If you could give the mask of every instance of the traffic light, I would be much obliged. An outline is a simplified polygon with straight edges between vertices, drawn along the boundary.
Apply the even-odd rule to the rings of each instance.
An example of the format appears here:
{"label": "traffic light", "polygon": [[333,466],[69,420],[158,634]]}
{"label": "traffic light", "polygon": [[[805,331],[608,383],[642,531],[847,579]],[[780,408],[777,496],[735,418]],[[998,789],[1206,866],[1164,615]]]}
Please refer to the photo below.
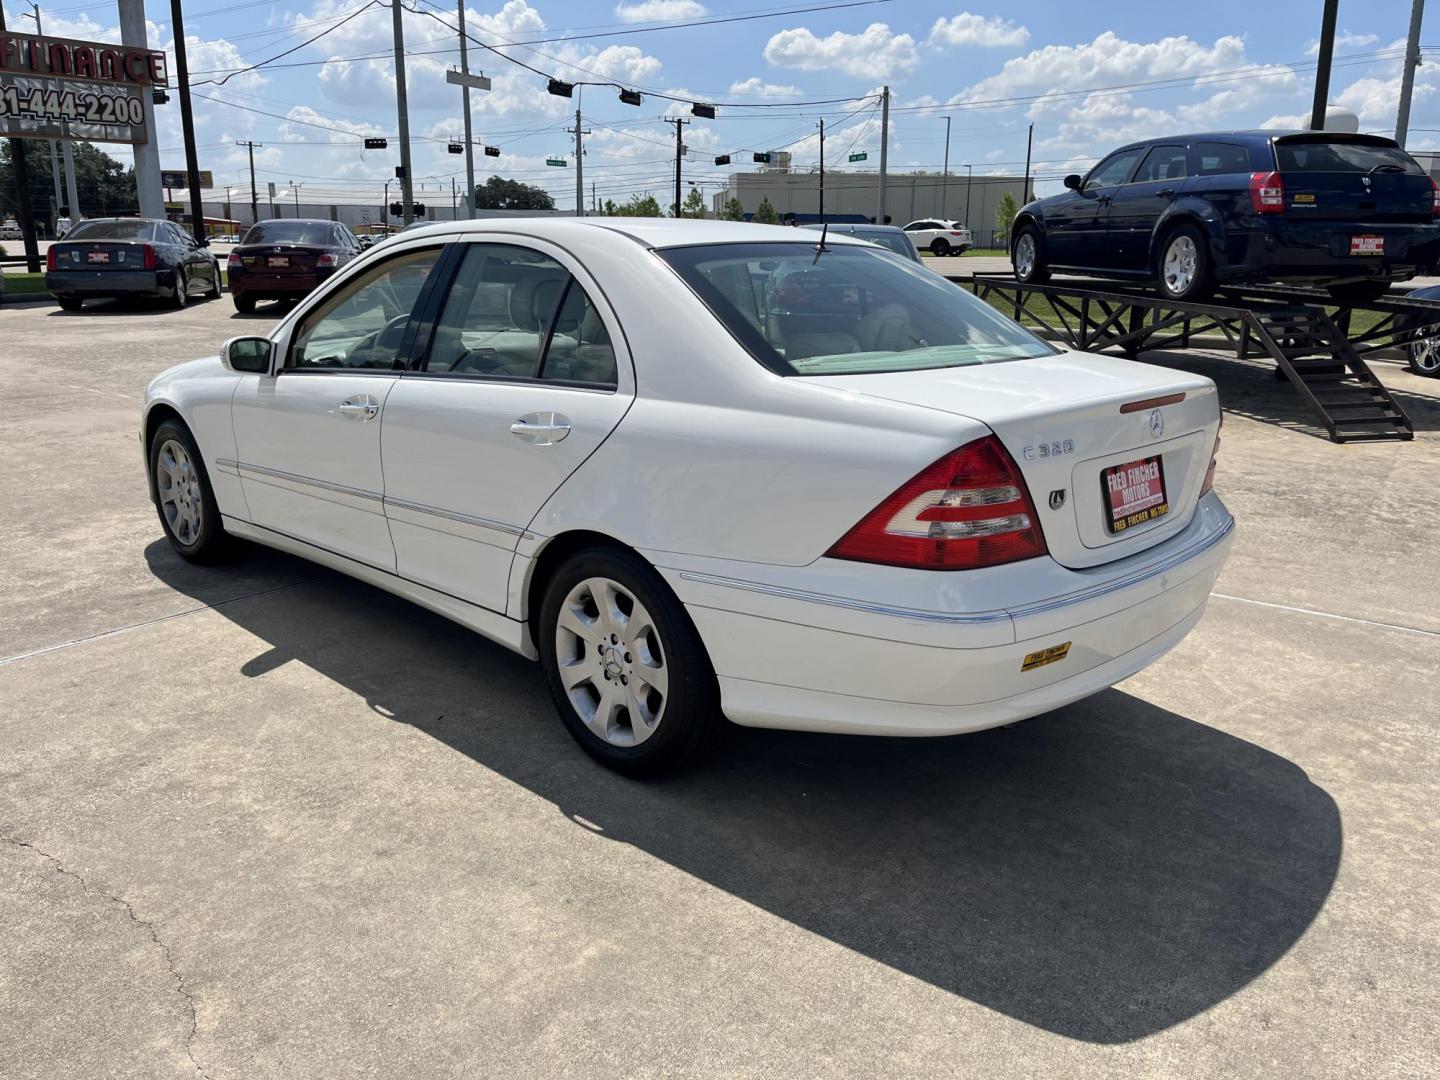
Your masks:
{"label": "traffic light", "polygon": [[501,153],[500,148],[493,146],[484,146],[484,156],[498,157]]}
{"label": "traffic light", "polygon": [[692,105],[692,115],[702,118],[715,119],[716,115],[716,110],[714,105],[708,104],[696,103]]}
{"label": "traffic light", "polygon": [[731,156],[727,154],[715,157],[714,162],[715,165],[727,165],[731,163]]}
{"label": "traffic light", "polygon": [[451,154],[462,154],[464,150],[463,144],[456,142],[450,142],[448,145],[448,152]]}
{"label": "traffic light", "polygon": [[395,178],[403,180],[406,176],[406,170],[404,166],[395,166]]}
{"label": "traffic light", "polygon": [[568,98],[573,97],[574,84],[551,78],[548,83],[548,92],[553,95]]}
{"label": "traffic light", "polygon": [[642,95],[637,91],[626,89],[621,89],[619,95],[619,99],[621,103],[634,106],[639,106],[642,102]]}
{"label": "traffic light", "polygon": [[418,217],[422,217],[426,216],[426,206],[422,203],[415,203],[412,207],[413,216]]}
{"label": "traffic light", "polygon": [[397,201],[390,203],[389,208],[390,215],[393,217],[399,217],[403,216],[404,208],[402,202]]}
{"label": "traffic light", "polygon": [[367,150],[376,149],[385,149],[389,146],[387,139],[382,137],[365,137],[363,141],[363,148]]}
{"label": "traffic light", "polygon": [[768,164],[771,162],[771,154],[767,152],[757,152],[753,154],[753,160],[755,163]]}

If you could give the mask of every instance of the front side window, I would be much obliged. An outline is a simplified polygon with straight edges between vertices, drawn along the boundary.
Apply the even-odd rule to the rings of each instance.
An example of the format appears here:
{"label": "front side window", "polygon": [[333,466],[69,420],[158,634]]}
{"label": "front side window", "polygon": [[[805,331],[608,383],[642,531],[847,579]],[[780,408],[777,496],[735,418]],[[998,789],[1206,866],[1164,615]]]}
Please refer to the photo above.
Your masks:
{"label": "front side window", "polygon": [[1183,146],[1164,145],[1151,147],[1134,179],[1135,183],[1182,179],[1188,175],[1187,151]]}
{"label": "front side window", "polygon": [[1087,177],[1084,184],[1084,190],[1112,187],[1127,182],[1134,167],[1143,152],[1142,148],[1118,152],[1100,163]]}
{"label": "front side window", "polygon": [[437,246],[390,259],[348,283],[305,316],[298,327],[286,366],[289,370],[338,369],[394,369],[408,320],[442,250]]}
{"label": "front side window", "polygon": [[540,378],[610,386],[616,385],[616,357],[605,327],[584,289],[561,264],[540,252],[514,245],[479,243],[467,245],[462,263],[450,287],[433,338],[425,370],[431,373],[510,379]]}
{"label": "front side window", "polygon": [[658,252],[756,360],[783,375],[861,374],[964,366],[1050,355],[1056,350],[962,288],[920,266],[872,246],[834,245],[817,255],[817,244],[788,242],[675,248]]}

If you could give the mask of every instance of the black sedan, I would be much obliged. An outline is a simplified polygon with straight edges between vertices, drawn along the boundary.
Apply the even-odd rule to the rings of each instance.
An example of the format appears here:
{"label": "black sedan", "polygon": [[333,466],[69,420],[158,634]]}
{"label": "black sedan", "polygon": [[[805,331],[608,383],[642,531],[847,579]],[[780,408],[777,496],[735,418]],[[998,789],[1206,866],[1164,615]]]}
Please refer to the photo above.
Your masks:
{"label": "black sedan", "polygon": [[134,218],[97,218],[79,222],[62,241],[52,243],[47,253],[46,287],[65,311],[78,311],[87,298],[149,297],[167,300],[177,307],[184,307],[192,293],[218,298],[222,285],[219,265],[213,254],[175,223],[165,220]]}

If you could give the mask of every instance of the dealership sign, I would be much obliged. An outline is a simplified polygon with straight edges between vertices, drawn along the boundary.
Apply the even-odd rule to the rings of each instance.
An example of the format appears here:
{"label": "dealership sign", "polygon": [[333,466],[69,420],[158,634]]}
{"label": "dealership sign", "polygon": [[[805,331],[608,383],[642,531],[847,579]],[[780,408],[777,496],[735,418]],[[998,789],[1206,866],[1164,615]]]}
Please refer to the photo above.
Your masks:
{"label": "dealership sign", "polygon": [[147,141],[143,95],[169,83],[164,52],[118,45],[7,32],[0,35],[0,136],[138,143]]}

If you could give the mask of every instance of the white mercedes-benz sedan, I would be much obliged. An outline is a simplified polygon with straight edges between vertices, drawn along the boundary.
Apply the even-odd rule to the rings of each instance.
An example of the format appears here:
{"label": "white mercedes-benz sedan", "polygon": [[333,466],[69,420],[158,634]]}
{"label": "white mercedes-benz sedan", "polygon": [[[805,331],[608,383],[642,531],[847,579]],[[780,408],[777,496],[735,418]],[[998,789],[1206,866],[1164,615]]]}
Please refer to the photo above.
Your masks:
{"label": "white mercedes-benz sedan", "polygon": [[1211,487],[1222,415],[1209,379],[1119,359],[1057,350],[952,283],[878,247],[843,236],[736,223],[596,218],[495,220],[431,226],[387,241],[341,270],[264,336],[232,338],[217,357],[185,362],[154,379],[146,393],[141,433],[152,496],[167,538],[185,559],[215,560],[234,536],[294,553],[408,598],[540,663],[562,720],[587,752],[621,771],[655,774],[692,758],[728,720],[739,724],[818,731],[921,736],[977,731],[1056,709],[1134,674],[1178,643],[1199,619],[1230,544],[1233,520]]}

